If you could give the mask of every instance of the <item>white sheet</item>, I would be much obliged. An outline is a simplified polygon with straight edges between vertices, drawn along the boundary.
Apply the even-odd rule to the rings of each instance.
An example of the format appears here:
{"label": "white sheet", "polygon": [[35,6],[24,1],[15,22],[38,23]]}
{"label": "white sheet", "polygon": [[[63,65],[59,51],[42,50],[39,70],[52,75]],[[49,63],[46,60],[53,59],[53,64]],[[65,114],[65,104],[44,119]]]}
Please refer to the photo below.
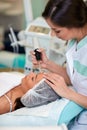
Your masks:
{"label": "white sheet", "polygon": [[50,126],[36,127],[0,127],[1,130],[68,130],[66,125],[64,124],[60,125],[62,126]]}
{"label": "white sheet", "polygon": [[49,113],[54,105],[56,103],[54,102],[58,102],[56,101],[51,103],[50,103],[46,105],[39,106],[37,107],[29,108],[25,107],[27,108],[21,108],[19,111],[19,109],[11,113],[12,115],[21,116],[30,116],[28,115],[33,116],[46,117],[50,114]]}
{"label": "white sheet", "polygon": [[[10,114],[16,116],[29,116],[44,117],[48,117],[50,113],[51,109],[52,111],[54,107],[55,108],[56,106],[57,112],[58,116],[57,114],[57,119],[61,118],[60,117],[60,115],[65,106],[68,104],[69,100],[68,100],[64,98],[60,99],[62,100],[57,99],[57,100],[47,104],[48,105],[37,106],[39,107],[27,108],[22,108],[8,114]],[[55,115],[55,111],[54,110],[54,115]]]}
{"label": "white sheet", "polygon": [[24,75],[16,73],[15,73],[1,72],[0,75],[0,98],[2,96],[10,90],[20,84],[21,80],[24,76]]}

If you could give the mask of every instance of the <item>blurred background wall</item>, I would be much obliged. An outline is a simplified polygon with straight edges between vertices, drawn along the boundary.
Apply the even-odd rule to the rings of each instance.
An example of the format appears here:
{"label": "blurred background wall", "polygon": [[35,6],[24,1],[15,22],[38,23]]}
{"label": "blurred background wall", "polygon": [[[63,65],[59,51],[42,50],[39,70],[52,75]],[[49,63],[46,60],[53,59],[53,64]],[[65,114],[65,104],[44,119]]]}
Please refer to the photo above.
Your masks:
{"label": "blurred background wall", "polygon": [[[48,0],[0,0],[0,46],[2,46],[2,42],[6,40],[7,43],[8,38],[7,40],[9,30],[9,26],[11,25],[15,31],[15,32],[17,35],[19,31],[22,30],[26,29],[28,22],[25,21],[30,21],[29,19],[31,18],[29,17],[27,19],[26,15],[29,15],[30,17],[31,13],[30,15],[31,12],[29,11],[33,11],[32,12],[33,17],[32,15],[32,20],[39,16],[41,16],[41,15]],[[31,4],[31,10],[30,10],[30,6],[29,4]],[[28,2],[28,5],[27,3]]]}

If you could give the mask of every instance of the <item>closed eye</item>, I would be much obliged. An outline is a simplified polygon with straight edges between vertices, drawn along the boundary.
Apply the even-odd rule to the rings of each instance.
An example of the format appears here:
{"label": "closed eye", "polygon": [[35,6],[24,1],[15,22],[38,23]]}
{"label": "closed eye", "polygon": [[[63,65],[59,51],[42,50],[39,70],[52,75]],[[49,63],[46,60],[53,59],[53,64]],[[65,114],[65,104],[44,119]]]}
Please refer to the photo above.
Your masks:
{"label": "closed eye", "polygon": [[56,33],[60,33],[62,31],[58,30],[60,31],[55,31]]}
{"label": "closed eye", "polygon": [[56,33],[60,33],[61,31],[62,30],[57,30],[54,28],[50,28]]}

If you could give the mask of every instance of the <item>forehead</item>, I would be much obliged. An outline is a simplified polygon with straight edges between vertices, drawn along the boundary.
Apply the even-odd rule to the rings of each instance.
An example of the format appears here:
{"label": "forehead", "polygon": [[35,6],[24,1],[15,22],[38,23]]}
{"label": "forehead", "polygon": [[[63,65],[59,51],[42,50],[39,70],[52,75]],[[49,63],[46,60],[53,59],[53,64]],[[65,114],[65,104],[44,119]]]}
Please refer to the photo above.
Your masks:
{"label": "forehead", "polygon": [[46,20],[48,24],[51,28],[51,29],[56,30],[64,30],[62,29],[66,30],[69,28],[63,27],[62,27],[53,23],[52,22],[50,19],[46,19]]}
{"label": "forehead", "polygon": [[63,28],[53,23],[52,22],[50,19],[46,19],[46,20],[48,24],[51,28]]}

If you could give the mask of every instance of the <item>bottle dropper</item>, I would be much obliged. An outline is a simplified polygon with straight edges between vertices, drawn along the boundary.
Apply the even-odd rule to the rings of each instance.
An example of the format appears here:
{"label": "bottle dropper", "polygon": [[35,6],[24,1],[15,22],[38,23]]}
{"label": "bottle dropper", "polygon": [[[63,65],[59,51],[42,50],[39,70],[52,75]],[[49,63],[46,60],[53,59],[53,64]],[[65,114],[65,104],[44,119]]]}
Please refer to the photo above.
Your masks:
{"label": "bottle dropper", "polygon": [[39,47],[40,49],[40,44],[38,39],[39,38],[35,37],[33,39],[34,46],[34,50],[36,58],[36,60],[37,60],[39,64],[39,68],[38,68],[40,72],[42,72],[41,67],[40,61],[41,59],[41,52],[38,51]]}

